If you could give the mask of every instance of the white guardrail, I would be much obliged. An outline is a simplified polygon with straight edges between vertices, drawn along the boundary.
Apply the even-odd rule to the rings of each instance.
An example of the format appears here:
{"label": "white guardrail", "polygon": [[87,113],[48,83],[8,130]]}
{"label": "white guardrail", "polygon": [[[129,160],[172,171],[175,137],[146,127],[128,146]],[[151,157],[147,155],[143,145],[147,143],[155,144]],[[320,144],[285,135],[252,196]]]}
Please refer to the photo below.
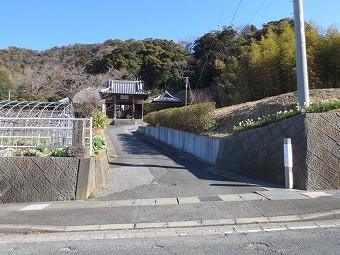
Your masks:
{"label": "white guardrail", "polygon": [[16,148],[20,147],[33,148],[65,148],[72,145],[73,133],[73,125],[75,121],[85,121],[84,130],[86,145],[89,149],[90,155],[92,154],[92,118],[16,118],[0,117],[0,148],[9,148],[11,147]]}

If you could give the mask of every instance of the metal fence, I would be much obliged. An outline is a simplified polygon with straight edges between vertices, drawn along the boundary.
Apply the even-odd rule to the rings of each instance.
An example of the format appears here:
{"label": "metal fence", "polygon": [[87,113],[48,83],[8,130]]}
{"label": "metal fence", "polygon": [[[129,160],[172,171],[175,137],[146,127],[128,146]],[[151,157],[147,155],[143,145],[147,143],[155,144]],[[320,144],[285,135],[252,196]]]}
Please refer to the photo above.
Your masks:
{"label": "metal fence", "polygon": [[73,144],[74,134],[74,122],[79,121],[84,122],[82,135],[84,135],[85,144],[89,149],[90,154],[92,154],[92,118],[31,118],[18,118],[0,117],[0,148],[7,148],[11,147],[16,148],[20,147],[33,148],[65,148]]}

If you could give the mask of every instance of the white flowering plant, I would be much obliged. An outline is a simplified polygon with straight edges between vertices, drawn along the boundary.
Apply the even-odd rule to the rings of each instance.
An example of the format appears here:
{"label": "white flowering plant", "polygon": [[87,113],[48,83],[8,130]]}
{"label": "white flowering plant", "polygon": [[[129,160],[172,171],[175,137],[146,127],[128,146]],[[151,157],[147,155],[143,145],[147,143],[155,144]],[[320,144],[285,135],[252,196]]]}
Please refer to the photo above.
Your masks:
{"label": "white flowering plant", "polygon": [[234,126],[233,131],[233,135],[238,134],[244,131],[261,127],[277,122],[299,115],[303,113],[309,113],[326,112],[337,109],[340,109],[340,100],[333,101],[323,101],[316,104],[305,107],[300,107],[298,104],[295,109],[280,111],[275,114],[271,114],[266,116],[259,117],[255,120],[251,119],[248,119],[244,121],[241,121],[238,125]]}

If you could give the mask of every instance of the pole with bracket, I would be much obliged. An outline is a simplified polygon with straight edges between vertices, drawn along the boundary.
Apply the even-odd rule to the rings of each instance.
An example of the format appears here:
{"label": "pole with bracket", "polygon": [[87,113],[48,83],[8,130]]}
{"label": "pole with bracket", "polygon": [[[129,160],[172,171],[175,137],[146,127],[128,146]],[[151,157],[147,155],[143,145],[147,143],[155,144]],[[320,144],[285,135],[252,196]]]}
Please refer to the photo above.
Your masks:
{"label": "pole with bracket", "polygon": [[292,149],[291,138],[284,138],[284,158],[285,176],[285,187],[288,189],[292,189],[293,187],[293,170],[292,172],[293,164]]}

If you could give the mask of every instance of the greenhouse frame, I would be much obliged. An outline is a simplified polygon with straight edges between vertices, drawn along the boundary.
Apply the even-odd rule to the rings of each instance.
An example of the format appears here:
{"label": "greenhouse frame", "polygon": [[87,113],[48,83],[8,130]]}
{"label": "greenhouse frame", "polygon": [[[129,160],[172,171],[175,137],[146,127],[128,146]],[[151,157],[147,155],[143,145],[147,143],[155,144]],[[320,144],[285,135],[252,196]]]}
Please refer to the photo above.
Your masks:
{"label": "greenhouse frame", "polygon": [[82,119],[74,117],[74,111],[72,105],[67,98],[58,102],[21,101],[0,101],[0,148],[19,147],[34,147],[57,148],[64,148],[72,145],[73,127],[75,121],[81,121],[85,123],[85,132],[87,140],[90,140],[90,151],[92,151],[92,118],[84,118]]}

